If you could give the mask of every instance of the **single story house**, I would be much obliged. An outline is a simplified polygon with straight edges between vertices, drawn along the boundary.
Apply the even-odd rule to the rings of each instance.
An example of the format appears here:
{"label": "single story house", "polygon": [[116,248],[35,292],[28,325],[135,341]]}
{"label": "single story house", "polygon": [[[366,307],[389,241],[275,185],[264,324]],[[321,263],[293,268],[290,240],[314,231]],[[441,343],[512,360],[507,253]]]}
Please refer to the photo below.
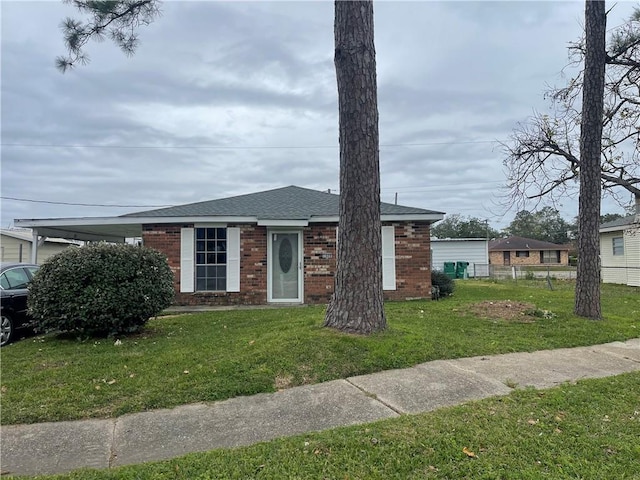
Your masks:
{"label": "single story house", "polygon": [[601,276],[603,282],[608,283],[626,284],[632,286],[640,286],[640,215],[632,215],[600,225],[600,242]]}
{"label": "single story house", "polygon": [[569,247],[565,245],[560,245],[548,242],[516,236],[506,237],[507,238],[496,239],[489,242],[489,260],[491,265],[506,266],[510,265],[523,266],[542,265],[546,266],[551,265],[560,265],[567,266],[569,263]]}
{"label": "single story house", "polygon": [[[0,231],[0,258],[2,262],[17,262],[24,263],[26,262],[41,263],[51,256],[56,254],[69,247],[78,246],[80,243],[61,238],[48,238],[35,236],[31,230],[27,229],[6,229],[2,228]],[[37,257],[32,259],[32,246],[34,241],[38,243],[37,250]]]}
{"label": "single story house", "polygon": [[[42,235],[53,235],[84,240],[124,241],[125,237],[141,237],[143,244],[165,254],[173,271],[177,305],[265,304],[270,303],[327,303],[333,293],[336,264],[336,247],[339,210],[339,195],[292,186],[267,191],[123,215],[119,217],[16,220],[16,225],[31,227]],[[443,218],[444,213],[425,209],[381,203],[383,271],[383,286],[386,299],[430,298],[430,225]]]}
{"label": "single story house", "polygon": [[432,269],[444,271],[444,262],[468,262],[467,272],[469,277],[489,277],[489,264],[488,241],[486,238],[449,238],[443,239],[431,238],[432,264]]}

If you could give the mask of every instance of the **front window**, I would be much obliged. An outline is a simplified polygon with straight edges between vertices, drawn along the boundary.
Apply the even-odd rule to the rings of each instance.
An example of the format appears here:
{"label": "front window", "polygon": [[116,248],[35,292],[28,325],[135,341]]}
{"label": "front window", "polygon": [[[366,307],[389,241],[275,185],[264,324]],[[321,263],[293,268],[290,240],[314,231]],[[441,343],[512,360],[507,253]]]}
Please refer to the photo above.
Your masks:
{"label": "front window", "polygon": [[227,241],[226,228],[207,227],[205,228],[196,228],[195,250],[196,258],[196,291],[226,291],[227,267]]}
{"label": "front window", "polygon": [[547,264],[556,264],[560,263],[560,251],[558,250],[544,250],[546,251],[542,251],[542,263]]}
{"label": "front window", "polygon": [[528,258],[529,256],[529,251],[516,251],[516,257],[521,258]]}
{"label": "front window", "polygon": [[623,237],[614,237],[612,240],[613,254],[614,256],[623,255],[624,255],[624,241]]}

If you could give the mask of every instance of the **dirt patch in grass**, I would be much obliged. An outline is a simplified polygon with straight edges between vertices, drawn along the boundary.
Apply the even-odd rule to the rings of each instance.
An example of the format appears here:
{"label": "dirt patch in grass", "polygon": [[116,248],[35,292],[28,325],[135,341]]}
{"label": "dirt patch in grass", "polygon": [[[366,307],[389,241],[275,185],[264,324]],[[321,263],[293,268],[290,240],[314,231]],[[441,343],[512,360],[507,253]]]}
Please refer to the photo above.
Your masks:
{"label": "dirt patch in grass", "polygon": [[281,374],[276,376],[274,380],[274,388],[279,391],[287,389],[296,386],[314,384],[318,382],[315,374],[313,374],[313,368],[309,365],[302,364],[297,367],[298,371],[297,374],[292,375],[288,374]]}
{"label": "dirt patch in grass", "polygon": [[512,301],[507,300],[505,301],[485,301],[470,305],[470,311],[481,318],[486,318],[496,320],[501,320],[510,322],[527,323],[531,323],[535,322],[535,317],[531,313],[536,311],[535,305],[526,302]]}
{"label": "dirt patch in grass", "polygon": [[291,387],[293,383],[293,377],[290,375],[277,375],[274,381],[274,388],[279,391],[286,389]]}

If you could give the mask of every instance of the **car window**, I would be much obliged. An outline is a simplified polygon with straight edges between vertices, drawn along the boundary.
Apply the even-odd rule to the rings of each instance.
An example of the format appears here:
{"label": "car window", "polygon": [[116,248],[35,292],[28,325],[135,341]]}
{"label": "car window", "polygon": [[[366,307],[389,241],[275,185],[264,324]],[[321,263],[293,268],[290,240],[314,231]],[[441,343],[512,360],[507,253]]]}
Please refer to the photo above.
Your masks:
{"label": "car window", "polygon": [[5,274],[3,273],[0,277],[0,285],[3,289],[8,290],[10,287],[9,282]]}
{"label": "car window", "polygon": [[28,266],[30,267],[26,267],[26,268],[31,275],[32,278],[38,270],[40,268],[36,266]]}
{"label": "car window", "polygon": [[2,287],[9,290],[22,289],[26,288],[28,283],[30,279],[25,269],[23,268],[13,268],[3,273]]}

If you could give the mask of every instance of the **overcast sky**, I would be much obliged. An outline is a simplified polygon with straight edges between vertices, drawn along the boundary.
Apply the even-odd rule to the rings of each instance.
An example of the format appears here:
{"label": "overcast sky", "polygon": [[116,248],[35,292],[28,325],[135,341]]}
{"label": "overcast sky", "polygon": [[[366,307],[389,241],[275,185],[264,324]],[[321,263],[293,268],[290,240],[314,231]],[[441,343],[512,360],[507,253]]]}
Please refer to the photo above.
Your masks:
{"label": "overcast sky", "polygon": [[[2,228],[11,225],[14,218],[39,218],[119,215],[158,206],[183,204],[292,185],[337,192],[339,184],[337,93],[333,60],[333,4],[329,2],[164,2],[162,18],[139,30],[141,43],[134,57],[127,57],[109,41],[87,45],[91,63],[63,75],[54,68],[55,57],[66,53],[59,24],[66,15],[80,18],[71,6],[58,2],[2,1],[2,118],[2,196],[39,201],[132,206],[126,208],[62,205],[2,199]],[[494,228],[507,225],[515,213],[496,206],[504,184],[503,155],[496,141],[505,141],[513,129],[535,111],[549,110],[543,95],[546,85],[562,85],[561,71],[567,62],[567,44],[581,36],[585,2],[378,2],[374,3],[380,123],[382,200],[393,203],[396,192],[400,204],[489,219]],[[618,2],[609,17],[608,28],[621,23],[638,3]],[[576,199],[566,198],[560,209],[566,220],[578,215]],[[605,199],[602,213],[623,211],[617,205]]]}

